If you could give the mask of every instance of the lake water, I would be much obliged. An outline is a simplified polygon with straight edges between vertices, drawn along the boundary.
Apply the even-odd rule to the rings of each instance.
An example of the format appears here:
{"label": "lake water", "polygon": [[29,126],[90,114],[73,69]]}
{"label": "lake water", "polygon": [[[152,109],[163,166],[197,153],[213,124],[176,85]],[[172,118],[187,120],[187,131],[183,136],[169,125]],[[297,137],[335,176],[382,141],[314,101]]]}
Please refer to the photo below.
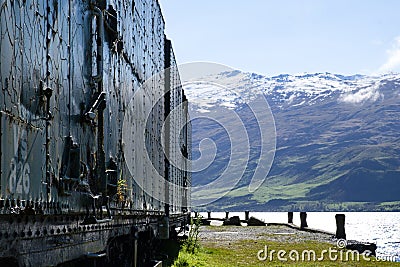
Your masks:
{"label": "lake water", "polygon": [[[346,218],[345,225],[346,235],[348,240],[354,240],[366,242],[371,242],[377,244],[377,255],[394,256],[400,261],[400,213],[396,212],[344,212]],[[309,228],[319,229],[335,233],[336,229],[336,225],[335,216],[338,212],[307,212],[307,222]],[[250,216],[260,219],[267,223],[286,223],[288,217],[287,212],[250,212]],[[238,216],[243,220],[246,218],[244,212],[230,212],[229,217],[234,216]],[[299,212],[294,212],[293,224],[300,225],[300,217]],[[212,218],[225,218],[225,212],[212,212]],[[201,215],[207,218],[207,213],[202,212]]]}

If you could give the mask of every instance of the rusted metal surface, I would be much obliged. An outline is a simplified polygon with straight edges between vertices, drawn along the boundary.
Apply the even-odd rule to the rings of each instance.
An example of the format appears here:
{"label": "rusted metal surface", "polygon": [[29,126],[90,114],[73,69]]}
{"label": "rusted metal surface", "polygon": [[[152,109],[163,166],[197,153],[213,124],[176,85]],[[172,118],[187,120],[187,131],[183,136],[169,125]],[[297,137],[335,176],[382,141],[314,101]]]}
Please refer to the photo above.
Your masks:
{"label": "rusted metal surface", "polygon": [[[1,143],[0,152],[1,175],[0,200],[0,258],[15,258],[20,266],[54,265],[91,253],[107,250],[116,238],[133,236],[138,232],[152,232],[154,237],[158,236],[158,226],[165,216],[170,214],[170,227],[185,223],[190,202],[190,172],[169,167],[162,146],[164,141],[171,157],[180,152],[190,157],[191,132],[186,104],[169,123],[166,139],[162,130],[166,114],[186,101],[180,82],[172,47],[164,35],[164,22],[158,2],[154,0],[123,1],[119,0],[95,1],[61,0],[1,0],[0,5],[0,104]],[[127,115],[137,132],[147,128],[146,138],[138,139],[131,151],[127,151],[122,135],[124,119]],[[167,76],[162,75],[152,82],[151,86],[139,94],[135,94],[147,79],[163,71],[166,66],[174,67]],[[166,84],[177,89],[164,98]],[[149,167],[143,159],[147,152],[153,165]],[[152,109],[151,118],[144,118],[147,109]],[[127,158],[134,159],[135,165],[127,166]],[[165,181],[170,181],[180,187],[169,187]],[[155,172],[162,173],[165,179],[158,179]]]}

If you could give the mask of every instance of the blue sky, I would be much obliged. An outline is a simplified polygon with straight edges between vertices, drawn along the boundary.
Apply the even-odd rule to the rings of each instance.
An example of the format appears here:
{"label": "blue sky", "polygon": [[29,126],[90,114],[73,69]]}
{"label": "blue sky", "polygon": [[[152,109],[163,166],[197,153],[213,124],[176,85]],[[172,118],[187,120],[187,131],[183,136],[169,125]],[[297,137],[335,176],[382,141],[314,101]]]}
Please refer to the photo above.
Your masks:
{"label": "blue sky", "polygon": [[383,72],[400,72],[400,0],[394,0],[273,0],[252,0],[246,1],[228,0],[159,0],[166,23],[166,34],[172,40],[178,63],[198,61],[208,61],[220,63],[245,71],[255,72],[269,76],[285,73],[293,74],[298,73],[330,72],[344,74],[375,74]]}

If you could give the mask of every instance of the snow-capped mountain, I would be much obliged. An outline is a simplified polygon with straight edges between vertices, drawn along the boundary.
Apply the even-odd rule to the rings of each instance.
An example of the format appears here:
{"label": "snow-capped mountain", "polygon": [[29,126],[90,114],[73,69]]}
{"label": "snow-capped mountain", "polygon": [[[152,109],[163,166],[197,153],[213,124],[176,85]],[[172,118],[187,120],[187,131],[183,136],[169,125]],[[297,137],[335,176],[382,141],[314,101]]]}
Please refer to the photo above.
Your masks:
{"label": "snow-capped mountain", "polygon": [[[286,210],[289,206],[293,209],[304,207],[317,210],[338,208],[364,210],[399,209],[400,195],[400,74],[390,74],[375,76],[354,75],[350,76],[326,73],[290,75],[286,74],[270,77],[237,71],[230,71],[207,77],[202,82],[192,83],[185,86],[186,93],[191,104],[192,115],[201,114],[221,113],[225,109],[235,111],[244,123],[250,144],[250,151],[234,151],[249,157],[246,169],[239,182],[231,193],[210,205],[212,209],[224,208],[241,203],[239,208]],[[207,169],[193,174],[193,183],[201,185],[217,179],[221,172],[228,168],[231,147],[228,130],[240,126],[228,121],[225,126],[206,119],[193,120],[193,158],[199,157],[200,153],[198,149],[200,141],[206,138],[213,139],[217,147],[215,160]],[[249,108],[253,100],[262,94],[267,100],[275,120],[276,130],[276,154],[271,170],[262,186],[254,193],[248,191],[247,186],[250,182],[255,168],[260,162],[260,131],[257,120]],[[194,199],[209,196],[211,192],[193,192]]]}
{"label": "snow-capped mountain", "polygon": [[207,83],[203,81],[196,84],[191,84],[186,87],[186,91],[191,102],[195,106],[199,106],[205,113],[208,107],[212,107],[217,104],[224,105],[231,108],[238,106],[242,101],[256,94],[263,94],[271,96],[270,98],[273,102],[295,106],[305,105],[309,105],[327,98],[332,97],[340,96],[337,100],[342,102],[358,104],[367,101],[375,101],[384,96],[378,90],[380,86],[386,83],[400,84],[400,74],[386,74],[378,76],[353,75],[349,76],[328,73],[302,74],[295,75],[283,74],[278,76],[268,77],[253,73],[245,73],[238,71],[224,72],[214,76],[204,78]]}

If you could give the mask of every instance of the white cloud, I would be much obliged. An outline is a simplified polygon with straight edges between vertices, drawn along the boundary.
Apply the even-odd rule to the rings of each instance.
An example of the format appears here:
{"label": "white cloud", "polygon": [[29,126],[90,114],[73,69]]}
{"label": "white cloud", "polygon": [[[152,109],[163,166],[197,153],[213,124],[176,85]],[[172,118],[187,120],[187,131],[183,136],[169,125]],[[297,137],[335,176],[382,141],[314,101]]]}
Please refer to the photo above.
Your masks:
{"label": "white cloud", "polygon": [[388,57],[385,63],[380,67],[378,71],[381,73],[389,72],[394,71],[394,69],[400,66],[400,36],[398,37],[396,37],[393,44],[391,48],[386,51]]}
{"label": "white cloud", "polygon": [[383,96],[379,91],[379,84],[376,84],[375,86],[363,88],[360,89],[354,93],[349,93],[345,94],[340,97],[340,101],[346,102],[347,103],[358,104],[362,103],[366,101],[370,101],[374,102],[376,101]]}

